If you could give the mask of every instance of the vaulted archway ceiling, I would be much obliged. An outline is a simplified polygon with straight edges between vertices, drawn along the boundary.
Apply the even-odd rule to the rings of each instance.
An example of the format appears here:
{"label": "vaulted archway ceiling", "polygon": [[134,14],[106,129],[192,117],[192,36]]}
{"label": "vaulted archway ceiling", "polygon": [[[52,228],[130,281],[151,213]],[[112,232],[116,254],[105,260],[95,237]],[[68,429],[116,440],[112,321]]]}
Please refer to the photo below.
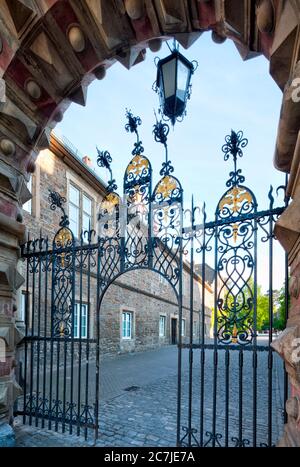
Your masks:
{"label": "vaulted archway ceiling", "polygon": [[[62,119],[65,111],[72,102],[81,105],[85,105],[88,85],[95,79],[103,79],[108,68],[117,60],[128,69],[143,61],[148,48],[155,52],[159,49],[163,40],[173,37],[186,49],[206,31],[211,31],[214,42],[221,43],[228,38],[232,39],[243,59],[248,59],[263,53],[270,61],[270,73],[283,91],[293,71],[298,76],[300,71],[296,64],[299,58],[299,25],[300,5],[296,0],[110,0],[0,0],[0,75],[6,83],[6,101],[0,104],[0,148],[3,158],[14,170],[27,176],[35,170],[35,160],[38,150],[48,146],[51,129]],[[275,162],[278,168],[285,171],[289,170],[299,128],[300,114],[289,101],[283,108],[290,117],[282,113]]]}

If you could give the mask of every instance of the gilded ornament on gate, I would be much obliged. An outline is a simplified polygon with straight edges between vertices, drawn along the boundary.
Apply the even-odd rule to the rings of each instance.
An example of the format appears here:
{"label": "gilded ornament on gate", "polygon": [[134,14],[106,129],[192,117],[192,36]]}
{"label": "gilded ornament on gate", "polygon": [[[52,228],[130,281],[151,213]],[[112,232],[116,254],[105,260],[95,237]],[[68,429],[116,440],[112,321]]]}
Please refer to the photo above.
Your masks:
{"label": "gilded ornament on gate", "polygon": [[[73,237],[72,233],[69,228],[65,227],[62,227],[57,233],[54,238],[54,243],[56,248],[64,248],[69,247],[72,245]],[[61,266],[63,268],[65,268],[65,261],[68,257],[65,252],[63,252],[58,255],[58,258],[60,258]]]}
{"label": "gilded ornament on gate", "polygon": [[238,235],[239,223],[234,223],[236,224],[232,224],[232,230],[234,243],[236,243]]}
{"label": "gilded ornament on gate", "polygon": [[127,169],[127,174],[132,172],[135,176],[139,176],[147,171],[149,167],[149,163],[147,159],[144,157],[140,155],[136,155],[132,160],[128,166]]}
{"label": "gilded ornament on gate", "polygon": [[165,199],[171,198],[172,194],[178,187],[178,185],[176,181],[173,177],[166,175],[160,182],[156,190],[156,193],[162,195],[162,198]]}
{"label": "gilded ornament on gate", "polygon": [[236,344],[238,341],[238,330],[235,322],[233,327],[232,334],[232,343]]}
{"label": "gilded ornament on gate", "polygon": [[117,194],[113,193],[109,193],[104,199],[101,204],[101,209],[102,211],[106,211],[107,213],[112,214],[116,207],[119,203],[119,197]]}
{"label": "gilded ornament on gate", "polygon": [[55,244],[57,248],[63,248],[71,245],[73,240],[72,233],[69,228],[65,227],[63,227],[63,228],[59,230],[54,239]]}
{"label": "gilded ornament on gate", "polygon": [[246,200],[247,204],[252,204],[253,200],[252,196],[244,187],[236,186],[226,193],[226,194],[222,199],[219,204],[219,210],[221,211],[223,210],[225,206],[229,206],[234,214],[238,212]]}

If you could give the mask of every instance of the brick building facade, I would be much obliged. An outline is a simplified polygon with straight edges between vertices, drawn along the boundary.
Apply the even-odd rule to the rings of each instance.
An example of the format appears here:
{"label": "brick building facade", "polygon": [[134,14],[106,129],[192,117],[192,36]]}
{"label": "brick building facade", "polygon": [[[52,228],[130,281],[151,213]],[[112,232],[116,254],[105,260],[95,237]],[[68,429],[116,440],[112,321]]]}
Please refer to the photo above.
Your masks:
{"label": "brick building facade", "polygon": [[[162,276],[153,271],[137,269],[126,273],[115,280],[106,291],[100,310],[100,342],[101,354],[113,355],[117,353],[150,349],[158,346],[176,343],[179,331],[177,298],[170,285]],[[78,239],[82,230],[90,227],[99,233],[98,218],[100,204],[106,193],[106,185],[93,170],[91,161],[87,156],[82,159],[68,141],[52,133],[50,149],[40,152],[37,169],[31,180],[29,187],[32,192],[32,200],[24,206],[23,215],[31,239],[48,236],[50,246],[59,226],[61,213],[50,209],[49,190],[57,192],[66,199],[65,207],[70,221],[70,228]],[[97,270],[90,267],[90,274],[83,272],[82,279],[76,278],[75,314],[76,326],[72,332],[83,337],[95,338],[97,307],[96,286]],[[190,271],[188,263],[184,263],[183,286],[183,311],[182,334],[183,340],[187,339],[190,326]],[[202,281],[200,275],[194,274],[194,297],[193,332],[195,341],[199,340]],[[32,296],[32,286],[29,286],[28,296],[24,288],[19,290],[20,312],[19,320],[24,320],[26,299],[27,303],[29,327],[33,306],[37,306]],[[205,333],[209,334],[213,296],[212,284],[206,282],[205,287],[206,293],[205,302],[206,306]],[[42,287],[48,287],[48,296],[51,297],[51,283],[46,284],[42,283]],[[20,264],[21,273],[26,276],[25,264]],[[39,326],[43,327],[43,314]],[[45,308],[45,302],[38,305]],[[90,284],[90,292],[87,286],[88,280]]]}

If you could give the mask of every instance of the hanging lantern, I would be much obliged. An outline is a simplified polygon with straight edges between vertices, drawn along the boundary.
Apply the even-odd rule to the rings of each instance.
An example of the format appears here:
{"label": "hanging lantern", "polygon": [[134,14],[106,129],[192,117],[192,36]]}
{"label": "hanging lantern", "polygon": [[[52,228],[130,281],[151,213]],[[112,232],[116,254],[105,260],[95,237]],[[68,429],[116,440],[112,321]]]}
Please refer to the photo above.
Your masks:
{"label": "hanging lantern", "polygon": [[186,105],[187,101],[190,97],[191,85],[191,77],[196,68],[195,64],[186,59],[177,49],[175,49],[168,57],[161,59],[157,62],[157,77],[155,85],[155,91],[159,94],[161,113],[174,125],[177,119],[182,118],[185,114]]}

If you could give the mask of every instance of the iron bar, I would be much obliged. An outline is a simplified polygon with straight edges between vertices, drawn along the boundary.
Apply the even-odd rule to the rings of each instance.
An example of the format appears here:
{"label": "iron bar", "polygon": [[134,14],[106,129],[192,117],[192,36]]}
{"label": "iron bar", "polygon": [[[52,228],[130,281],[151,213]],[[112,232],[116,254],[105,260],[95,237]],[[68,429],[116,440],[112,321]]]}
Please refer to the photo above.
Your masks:
{"label": "iron bar", "polygon": [[[190,313],[189,340],[190,344],[189,353],[189,379],[188,412],[188,441],[190,447],[192,443],[192,415],[193,381],[193,350],[192,346],[193,342],[193,327],[194,293],[194,232],[190,239],[190,302]],[[194,201],[192,197],[191,210],[191,218],[192,232],[194,229]]]}
{"label": "iron bar", "polygon": [[[205,341],[205,279],[205,272],[206,240],[206,232],[204,228],[203,233],[203,240],[201,252],[202,254],[202,292],[201,296],[202,300],[201,307],[201,339],[199,344],[203,346],[201,347],[200,360],[200,421],[200,447],[203,447],[204,441],[203,437],[204,425],[204,411],[205,387],[204,383],[205,367],[205,347],[204,349]],[[206,219],[205,203],[203,209],[203,218],[204,224]]]}
{"label": "iron bar", "polygon": [[[284,283],[285,297],[284,303],[285,309],[285,322],[284,324],[286,328],[287,324],[287,323],[289,315],[289,276],[288,255],[289,254],[285,253],[285,285]],[[283,402],[284,406],[283,405],[284,419],[284,423],[287,423],[288,419],[288,417],[286,409],[286,403],[289,397],[289,387],[288,374],[285,367],[285,363],[283,363],[284,379],[284,392],[283,394],[284,398]]]}
{"label": "iron bar", "polygon": [[215,246],[215,277],[214,281],[215,285],[214,290],[214,308],[213,312],[214,320],[214,326],[213,363],[213,398],[212,421],[212,434],[211,432],[212,447],[216,447],[216,428],[217,406],[217,393],[218,371],[218,350],[217,346],[218,340],[218,286],[217,288],[218,280],[218,240],[219,232],[217,227],[214,234]]}
{"label": "iron bar", "polygon": [[[79,310],[77,309],[77,321],[79,340],[78,364],[78,383],[77,381],[78,389],[78,397],[77,402],[78,414],[77,435],[80,436],[80,418],[81,406],[83,405],[81,401],[81,369],[82,347],[82,317],[83,295],[83,279],[82,275],[83,267],[83,260],[82,251],[81,249],[80,257],[79,288],[79,303],[77,302],[77,308],[79,306]],[[83,234],[81,234],[81,246],[83,243]]]}
{"label": "iron bar", "polygon": [[239,386],[238,407],[239,416],[238,429],[238,446],[241,447],[243,446],[243,393],[243,351],[244,350],[240,349],[239,354]]}
{"label": "iron bar", "polygon": [[96,326],[96,373],[95,394],[94,417],[96,426],[95,433],[95,444],[99,436],[99,409],[100,387],[100,336],[100,321],[101,299],[101,290],[102,286],[101,279],[101,264],[102,248],[102,244],[99,242],[97,257],[97,289]]}
{"label": "iron bar", "polygon": [[[34,360],[34,344],[35,343],[31,342],[30,366],[30,395],[29,393],[30,408],[29,425],[32,425],[32,417],[36,414],[36,410],[37,409],[33,410],[33,378],[34,364],[33,366]],[[37,258],[33,257],[31,265],[32,271],[32,296],[31,319],[31,333],[34,334],[35,328],[35,282],[36,264]],[[34,253],[36,249],[36,241],[34,241],[33,245]]]}
{"label": "iron bar", "polygon": [[[183,251],[182,237],[180,237],[179,242],[179,287],[178,310],[178,315],[179,323],[178,330],[179,328],[178,345],[178,362],[177,385],[177,446],[181,446],[181,413],[182,381],[182,305],[183,285],[182,281],[183,263]],[[181,213],[181,223],[182,221],[182,211]]]}
{"label": "iron bar", "polygon": [[230,352],[228,348],[226,348],[225,353],[225,447],[229,447],[229,413],[230,393]]}
{"label": "iron bar", "polygon": [[73,425],[71,422],[74,417],[74,410],[76,412],[74,401],[74,344],[76,341],[74,333],[75,325],[75,310],[76,288],[76,270],[75,266],[76,264],[76,260],[75,243],[73,243],[72,248],[72,286],[73,284],[71,296],[72,303],[71,326],[71,337],[70,335],[71,343],[71,358],[70,381],[70,404],[69,406],[70,414],[69,433],[72,434],[73,432]]}
{"label": "iron bar", "polygon": [[[49,265],[48,260],[49,260],[48,251],[48,236],[45,240],[46,249],[45,264],[44,270],[45,276],[45,280],[44,303],[44,339],[47,335],[48,313],[48,269]],[[46,393],[46,368],[47,358],[46,358],[48,354],[47,349],[47,342],[45,338],[43,344],[43,353],[44,351],[43,360],[43,390],[42,394],[43,404],[43,409],[42,428],[46,427],[45,426]]]}
{"label": "iron bar", "polygon": [[[254,251],[253,255],[254,259],[253,278],[254,278],[253,293],[253,350],[252,373],[253,380],[252,384],[253,404],[252,422],[253,436],[253,447],[256,447],[257,443],[257,264],[258,234],[258,229],[257,216],[253,221],[254,243]],[[258,208],[255,205],[255,214]]]}
{"label": "iron bar", "polygon": [[[37,269],[38,279],[38,290],[37,311],[38,309],[37,316],[37,330],[39,336],[41,333],[41,286],[42,270],[41,272],[42,265],[41,259],[39,256]],[[39,392],[40,370],[40,341],[37,341],[37,350],[36,355],[37,359],[36,384],[36,414],[39,410]],[[43,242],[42,236],[40,231],[39,248],[39,252],[42,247],[42,240]],[[38,419],[39,418],[35,417],[35,426],[38,427]]]}
{"label": "iron bar", "polygon": [[268,446],[272,448],[272,408],[273,386],[273,354],[271,350],[271,345],[273,338],[273,218],[274,217],[270,216],[269,221],[269,289],[268,293],[269,299],[269,342],[268,365]]}
{"label": "iron bar", "polygon": [[[91,303],[91,293],[90,295],[91,283],[90,284],[91,276],[90,274],[91,270],[91,256],[89,253],[88,257],[87,274],[88,281],[87,279],[87,309],[86,324],[87,328],[86,351],[86,364],[85,395],[85,406],[87,407],[89,403],[89,390],[88,392],[89,384],[89,369],[90,347],[90,329],[91,321],[90,323],[91,306],[90,301]],[[86,440],[88,433],[87,428],[88,419],[87,412],[86,410],[85,421],[85,427],[84,434]],[[88,239],[89,245],[91,241],[91,235],[89,231]]]}
{"label": "iron bar", "polygon": [[55,426],[55,430],[57,433],[60,419],[60,411],[59,413],[60,407],[60,395],[59,391],[60,385],[60,349],[61,339],[57,339],[56,353],[57,351],[56,360],[56,388],[55,409],[56,415]]}
{"label": "iron bar", "polygon": [[[24,353],[24,386],[23,390],[24,394],[23,399],[23,412],[24,410],[23,419],[23,423],[26,424],[26,415],[27,393],[27,369],[28,347],[28,343],[29,343],[27,338],[25,338]],[[25,336],[27,337],[29,334],[29,259],[26,262],[26,284],[25,307]],[[26,247],[27,251],[30,248],[29,235],[28,233],[28,239]],[[26,249],[23,247],[22,252]]]}
{"label": "iron bar", "polygon": [[[54,328],[53,324],[54,304],[55,292],[54,288],[55,280],[55,270],[57,259],[53,251],[50,255],[52,267],[52,272],[51,277],[52,275],[51,286],[51,296],[50,331],[50,370],[49,393],[49,412],[52,413],[53,403],[52,396],[53,398],[53,370],[54,360],[53,356],[54,344]],[[48,429],[51,430],[52,426],[51,419],[49,416]],[[46,336],[45,339],[46,342]]]}

